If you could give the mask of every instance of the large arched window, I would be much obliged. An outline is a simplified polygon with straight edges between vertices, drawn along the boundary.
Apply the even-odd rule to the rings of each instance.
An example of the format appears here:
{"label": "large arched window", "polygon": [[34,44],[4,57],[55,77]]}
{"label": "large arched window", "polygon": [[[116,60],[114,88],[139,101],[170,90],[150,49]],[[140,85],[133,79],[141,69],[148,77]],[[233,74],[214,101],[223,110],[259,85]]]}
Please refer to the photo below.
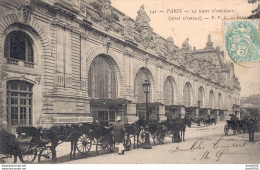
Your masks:
{"label": "large arched window", "polygon": [[[143,83],[146,81],[144,80],[148,80],[148,83],[149,81],[151,85],[151,80],[149,75],[149,71],[145,68],[141,68],[138,72],[135,79],[135,98],[136,102],[144,102],[146,101],[146,97],[144,92]],[[151,91],[152,87],[150,87],[150,93],[148,93],[148,100],[150,103],[151,99]]]}
{"label": "large arched window", "polygon": [[32,125],[32,89],[33,85],[30,83],[23,81],[16,80],[12,80],[7,82],[7,120],[9,125],[16,126],[28,125]]}
{"label": "large arched window", "polygon": [[92,62],[89,73],[89,79],[88,83],[89,89],[89,96],[95,98],[116,98],[116,92],[117,86],[116,81],[115,66],[108,62],[109,61],[102,56],[99,56]]}
{"label": "large arched window", "polygon": [[173,83],[169,77],[165,80],[164,86],[164,90],[163,88],[164,92],[164,104],[167,105],[173,105],[174,101],[174,94]]}
{"label": "large arched window", "polygon": [[200,87],[198,93],[198,99],[200,102],[200,107],[203,108],[204,106],[204,91],[203,87]]}
{"label": "large arched window", "polygon": [[12,31],[12,32],[8,34],[5,40],[5,45],[4,52],[5,58],[9,58],[17,60],[21,60],[29,62],[34,62],[33,50],[32,39],[25,33],[21,31]]}
{"label": "large arched window", "polygon": [[214,93],[211,89],[209,96],[209,106],[210,108],[214,108]]}
{"label": "large arched window", "polygon": [[222,96],[220,92],[218,95],[218,109],[222,109]]}
{"label": "large arched window", "polygon": [[183,102],[185,107],[187,107],[191,106],[191,91],[192,93],[191,88],[191,84],[190,83],[186,83],[183,91]]}

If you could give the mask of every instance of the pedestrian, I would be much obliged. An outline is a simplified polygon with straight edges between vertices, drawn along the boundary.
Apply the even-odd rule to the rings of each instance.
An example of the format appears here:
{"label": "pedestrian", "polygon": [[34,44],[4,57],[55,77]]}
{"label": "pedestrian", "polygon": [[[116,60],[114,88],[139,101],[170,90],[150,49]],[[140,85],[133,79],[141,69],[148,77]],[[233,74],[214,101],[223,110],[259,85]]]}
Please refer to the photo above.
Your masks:
{"label": "pedestrian", "polygon": [[119,148],[118,153],[119,155],[123,155],[125,150],[123,143],[124,143],[125,139],[125,132],[126,130],[124,126],[123,122],[121,122],[121,117],[119,116],[117,116],[116,123],[115,121],[112,125],[112,133],[114,136],[114,141],[116,145],[117,143]]}
{"label": "pedestrian", "polygon": [[256,129],[256,122],[251,116],[248,122],[248,126],[249,138],[249,142],[254,142],[254,133]]}
{"label": "pedestrian", "polygon": [[173,120],[172,123],[173,135],[172,142],[176,143],[180,142],[180,133],[179,135],[180,131],[180,128],[179,119],[177,118]]}

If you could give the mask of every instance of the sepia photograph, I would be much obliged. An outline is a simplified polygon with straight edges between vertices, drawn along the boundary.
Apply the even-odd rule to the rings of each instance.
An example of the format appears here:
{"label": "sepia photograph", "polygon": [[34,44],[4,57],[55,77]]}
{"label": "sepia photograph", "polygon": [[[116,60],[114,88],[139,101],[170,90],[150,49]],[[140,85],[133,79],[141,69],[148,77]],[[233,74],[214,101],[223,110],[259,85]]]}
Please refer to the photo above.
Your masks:
{"label": "sepia photograph", "polygon": [[260,0],[0,0],[0,154],[1,170],[24,170],[35,169],[49,165],[47,169],[57,169],[56,164],[68,169],[85,164],[103,164],[102,169],[117,164],[180,164],[193,164],[198,165],[207,164],[208,168],[223,164],[228,165],[240,164],[240,168],[247,170],[259,170],[260,154]]}

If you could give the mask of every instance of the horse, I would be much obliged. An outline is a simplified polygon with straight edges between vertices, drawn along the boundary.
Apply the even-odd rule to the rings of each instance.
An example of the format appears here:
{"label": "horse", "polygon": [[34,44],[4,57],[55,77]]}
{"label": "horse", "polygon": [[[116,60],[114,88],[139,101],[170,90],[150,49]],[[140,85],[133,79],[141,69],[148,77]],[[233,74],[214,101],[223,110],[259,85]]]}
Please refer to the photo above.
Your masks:
{"label": "horse", "polygon": [[[131,138],[131,134],[133,138],[134,136],[134,148],[138,147],[138,140],[137,140],[139,136],[138,136],[141,129],[140,128],[137,124],[133,123],[129,124],[130,123],[126,123],[124,124],[126,131],[126,140]],[[135,143],[137,142],[137,147]],[[128,147],[130,146],[126,146]],[[130,148],[126,148],[128,149]]]}
{"label": "horse", "polygon": [[52,159],[55,163],[57,161],[56,152],[56,148],[60,143],[58,142],[71,142],[71,148],[70,155],[70,159],[74,158],[75,160],[75,153],[76,151],[78,138],[79,138],[81,134],[79,132],[79,126],[77,125],[63,125],[59,126],[55,125],[56,126],[52,126],[48,131],[48,136],[52,144],[50,148],[52,153]]}
{"label": "horse", "polygon": [[18,155],[20,158],[21,154],[21,151],[18,140],[17,140],[15,135],[8,132],[4,130],[0,130],[0,154],[6,155],[2,158],[1,159],[1,163],[2,163],[6,162],[2,159],[13,157],[11,156],[14,156],[14,163],[17,163],[17,159]]}
{"label": "horse", "polygon": [[181,141],[185,141],[185,136],[186,126],[189,125],[190,125],[190,120],[188,119],[180,119],[180,137]]}

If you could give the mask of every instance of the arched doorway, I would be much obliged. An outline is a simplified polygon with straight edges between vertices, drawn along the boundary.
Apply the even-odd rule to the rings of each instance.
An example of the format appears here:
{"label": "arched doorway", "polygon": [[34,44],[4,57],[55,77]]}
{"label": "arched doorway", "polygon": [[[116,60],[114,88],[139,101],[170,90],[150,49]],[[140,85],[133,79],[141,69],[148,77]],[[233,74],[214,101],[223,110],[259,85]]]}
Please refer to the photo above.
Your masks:
{"label": "arched doorway", "polygon": [[169,76],[165,81],[164,84],[163,92],[164,94],[164,104],[167,105],[173,105],[174,103],[174,93],[173,82]]}
{"label": "arched doorway", "polygon": [[192,95],[192,88],[190,83],[189,82],[185,84],[183,91],[183,102],[185,107],[190,107],[191,106],[191,102],[192,98],[191,99]]}
{"label": "arched doorway", "polygon": [[150,91],[148,94],[148,103],[149,103],[148,107],[148,111],[149,119],[157,119],[156,115],[159,111],[157,105],[154,105],[154,103],[152,103],[152,94],[153,82],[153,78],[151,73],[149,69],[142,67],[144,68],[140,68],[136,75],[134,85],[134,93],[136,105],[136,112],[139,119],[146,119],[146,104],[145,106],[146,100],[146,95],[144,92],[143,84],[147,79],[150,84]]}
{"label": "arched doorway", "polygon": [[198,99],[200,102],[200,108],[203,108],[204,106],[204,91],[203,87],[200,87],[198,93]]}
{"label": "arched doorway", "polygon": [[213,90],[211,90],[209,96],[209,106],[212,110],[214,107],[214,94]]}
{"label": "arched doorway", "polygon": [[200,102],[199,111],[199,116],[200,118],[205,117],[206,117],[207,114],[207,110],[203,109],[204,107],[204,97],[205,93],[204,92],[204,88],[202,87],[200,87],[198,91],[198,101]]}
{"label": "arched doorway", "polygon": [[134,90],[135,94],[134,92],[135,97],[135,101],[139,103],[144,102],[146,102],[146,98],[143,87],[143,82],[144,84],[145,80],[149,80],[147,81],[150,82],[151,86],[150,87],[150,93],[148,95],[148,102],[151,102],[152,94],[151,96],[152,92],[152,83],[151,85],[152,80],[150,71],[146,68],[141,68],[136,75],[135,80]]}
{"label": "arched doorway", "polygon": [[215,108],[215,102],[214,93],[212,89],[209,94],[209,100],[210,114],[211,117],[216,118],[217,116],[217,110]]}
{"label": "arched doorway", "polygon": [[164,99],[165,111],[165,117],[166,115],[167,119],[171,119],[176,117],[178,116],[177,114],[179,110],[179,108],[175,106],[174,105],[174,101],[175,93],[174,84],[175,82],[173,78],[169,76],[170,77],[167,77],[164,83],[163,90]]}
{"label": "arched doorway", "polygon": [[218,95],[218,102],[219,116],[220,120],[224,120],[224,113],[222,99],[222,95],[220,92]]}
{"label": "arched doorway", "polygon": [[8,125],[12,127],[23,126],[27,126],[32,125],[32,117],[33,115],[32,110],[33,104],[32,106],[33,92],[33,84],[30,83],[25,81],[15,80],[9,80],[11,81],[7,81],[7,87],[6,85],[7,93],[6,92],[7,100],[6,99],[7,106],[7,119]]}
{"label": "arched doorway", "polygon": [[90,68],[89,75],[88,87],[89,91],[89,96],[93,98],[103,98],[107,99],[112,98],[116,98],[117,92],[117,83],[116,79],[115,68],[113,64],[107,59],[103,56],[98,56],[92,63]]}
{"label": "arched doorway", "polygon": [[189,119],[194,119],[196,115],[196,108],[194,107],[192,107],[192,87],[190,83],[188,82],[187,82],[184,87],[183,92],[183,101],[185,108],[185,116]]}
{"label": "arched doorway", "polygon": [[112,59],[108,56],[104,55],[99,55],[92,61],[88,75],[89,80],[88,81],[88,89],[89,97],[91,97],[92,98],[90,104],[91,108],[91,113],[94,118],[95,119],[102,123],[115,122],[116,116],[119,112],[119,107],[121,107],[121,105],[117,103],[117,83],[116,66]]}

